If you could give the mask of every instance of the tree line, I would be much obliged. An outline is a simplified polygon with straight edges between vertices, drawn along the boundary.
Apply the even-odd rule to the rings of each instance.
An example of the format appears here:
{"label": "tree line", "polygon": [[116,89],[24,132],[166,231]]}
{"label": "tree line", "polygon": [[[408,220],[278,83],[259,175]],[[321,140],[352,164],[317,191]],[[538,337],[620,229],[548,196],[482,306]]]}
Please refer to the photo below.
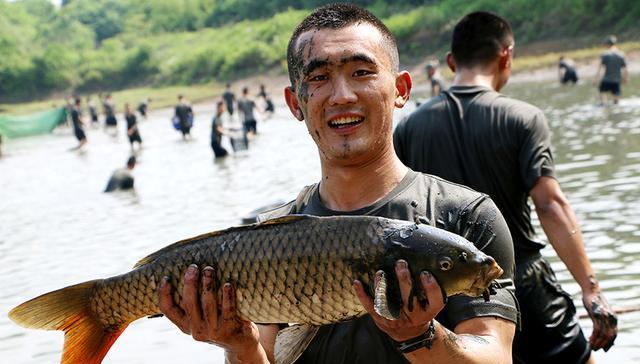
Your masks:
{"label": "tree line", "polygon": [[[45,97],[51,92],[72,90],[87,91],[115,89],[145,84],[162,85],[226,80],[280,67],[284,69],[286,43],[294,26],[313,8],[331,1],[308,0],[65,0],[59,8],[47,0],[0,1],[0,101],[6,102]],[[472,10],[482,9],[496,12],[511,20],[520,42],[580,35],[624,31],[638,35],[640,3],[621,0],[537,0],[480,0],[476,1],[458,0],[427,1],[407,0],[357,0],[350,2],[366,7],[383,19],[397,37],[403,56],[417,57],[445,47],[451,27],[459,17]]]}

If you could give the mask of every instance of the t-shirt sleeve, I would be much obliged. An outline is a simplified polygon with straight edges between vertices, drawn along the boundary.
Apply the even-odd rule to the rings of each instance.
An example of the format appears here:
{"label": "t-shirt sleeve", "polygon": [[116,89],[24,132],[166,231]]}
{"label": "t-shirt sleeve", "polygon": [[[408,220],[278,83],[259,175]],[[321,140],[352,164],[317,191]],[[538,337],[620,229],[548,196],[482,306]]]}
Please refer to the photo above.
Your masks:
{"label": "t-shirt sleeve", "polygon": [[523,124],[523,139],[520,144],[521,146],[519,158],[520,174],[526,191],[530,191],[533,188],[539,177],[546,176],[555,178],[555,168],[551,145],[551,135],[546,118],[540,110],[530,121]]}
{"label": "t-shirt sleeve", "polygon": [[[493,257],[504,271],[500,279],[513,281],[514,267],[514,255],[512,239],[505,220],[493,201],[489,197],[485,196],[473,201],[460,215],[460,226],[467,226],[458,233],[471,241],[482,251],[486,254]],[[482,297],[456,296],[450,297],[444,309],[437,318],[440,322],[451,329],[463,321],[477,317],[499,317],[517,324],[519,315],[513,286],[497,288],[487,301]]]}

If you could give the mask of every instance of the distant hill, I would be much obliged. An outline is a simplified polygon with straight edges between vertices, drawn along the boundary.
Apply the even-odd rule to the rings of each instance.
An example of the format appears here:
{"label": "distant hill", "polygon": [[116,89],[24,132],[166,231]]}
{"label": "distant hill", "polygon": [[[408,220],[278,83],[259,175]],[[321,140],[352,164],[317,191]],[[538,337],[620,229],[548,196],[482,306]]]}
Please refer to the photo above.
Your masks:
{"label": "distant hill", "polygon": [[[164,85],[201,83],[213,80],[223,81],[251,75],[274,69],[285,70],[285,48],[293,28],[312,8],[331,1],[305,0],[67,0],[58,8],[47,0],[23,0],[12,2],[0,1],[0,102],[22,101],[45,97],[52,92],[79,92],[112,90],[142,85]],[[463,0],[423,1],[407,0],[387,1],[360,0],[354,2],[366,7],[382,18],[399,40],[402,62],[410,64],[446,50],[452,27],[461,16],[473,10],[489,10],[506,17],[514,27],[518,46],[529,44],[552,45],[553,50],[583,46],[599,42],[605,34],[618,33],[623,40],[640,39],[640,2],[621,0],[487,0],[473,1]]]}

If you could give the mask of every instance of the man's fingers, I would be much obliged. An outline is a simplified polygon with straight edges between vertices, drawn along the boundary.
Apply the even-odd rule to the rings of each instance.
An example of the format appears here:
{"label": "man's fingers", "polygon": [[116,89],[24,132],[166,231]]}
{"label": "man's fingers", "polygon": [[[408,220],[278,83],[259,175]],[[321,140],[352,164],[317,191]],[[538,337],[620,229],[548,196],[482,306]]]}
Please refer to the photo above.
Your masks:
{"label": "man's fingers", "polygon": [[353,288],[356,294],[356,295],[367,312],[372,315],[375,314],[372,298],[365,292],[363,284],[358,280],[353,280]]}
{"label": "man's fingers", "polygon": [[443,308],[445,304],[443,295],[439,285],[434,277],[431,273],[427,271],[422,271],[420,277],[421,283],[426,295],[428,301],[427,310],[429,312],[437,314]]}
{"label": "man's fingers", "polygon": [[199,280],[199,271],[197,265],[193,264],[187,268],[184,277],[184,284],[182,302],[182,307],[193,323],[202,321],[202,313],[199,300],[198,288]]}
{"label": "man's fingers", "polygon": [[217,315],[218,317],[217,296],[217,292],[215,278],[215,271],[212,267],[208,266],[203,269],[202,290],[201,296],[202,310],[205,322],[210,331],[217,329],[218,325]]}
{"label": "man's fingers", "polygon": [[161,282],[159,290],[159,306],[164,315],[184,332],[184,333],[189,334],[190,332],[188,324],[186,322],[186,316],[184,311],[174,302],[172,294],[172,287],[169,281],[169,277],[164,277]]}
{"label": "man's fingers", "polygon": [[225,283],[223,287],[222,313],[221,317],[224,322],[222,323],[223,325],[230,321],[235,320],[236,314],[236,307],[235,292],[231,283]]}
{"label": "man's fingers", "polygon": [[400,291],[403,304],[407,308],[409,312],[413,312],[413,299],[411,298],[412,282],[411,275],[406,261],[401,259],[396,262],[395,271],[399,284]]}

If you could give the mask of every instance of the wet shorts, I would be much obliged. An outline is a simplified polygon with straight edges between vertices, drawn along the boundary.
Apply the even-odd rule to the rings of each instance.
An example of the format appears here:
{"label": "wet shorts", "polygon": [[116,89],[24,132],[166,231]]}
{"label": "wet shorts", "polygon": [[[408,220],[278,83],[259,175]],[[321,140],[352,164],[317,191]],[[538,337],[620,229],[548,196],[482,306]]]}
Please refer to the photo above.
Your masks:
{"label": "wet shorts", "polygon": [[570,295],[561,288],[548,262],[542,256],[528,261],[518,262],[516,266],[516,296],[519,303],[521,315],[521,330],[517,331],[514,341],[513,351],[514,363],[575,364],[585,363],[589,359],[591,349],[578,323],[576,316],[576,309]]}
{"label": "wet shorts", "polygon": [[602,92],[610,92],[614,95],[619,96],[620,94],[620,83],[618,82],[602,81],[599,86],[599,91]]}

